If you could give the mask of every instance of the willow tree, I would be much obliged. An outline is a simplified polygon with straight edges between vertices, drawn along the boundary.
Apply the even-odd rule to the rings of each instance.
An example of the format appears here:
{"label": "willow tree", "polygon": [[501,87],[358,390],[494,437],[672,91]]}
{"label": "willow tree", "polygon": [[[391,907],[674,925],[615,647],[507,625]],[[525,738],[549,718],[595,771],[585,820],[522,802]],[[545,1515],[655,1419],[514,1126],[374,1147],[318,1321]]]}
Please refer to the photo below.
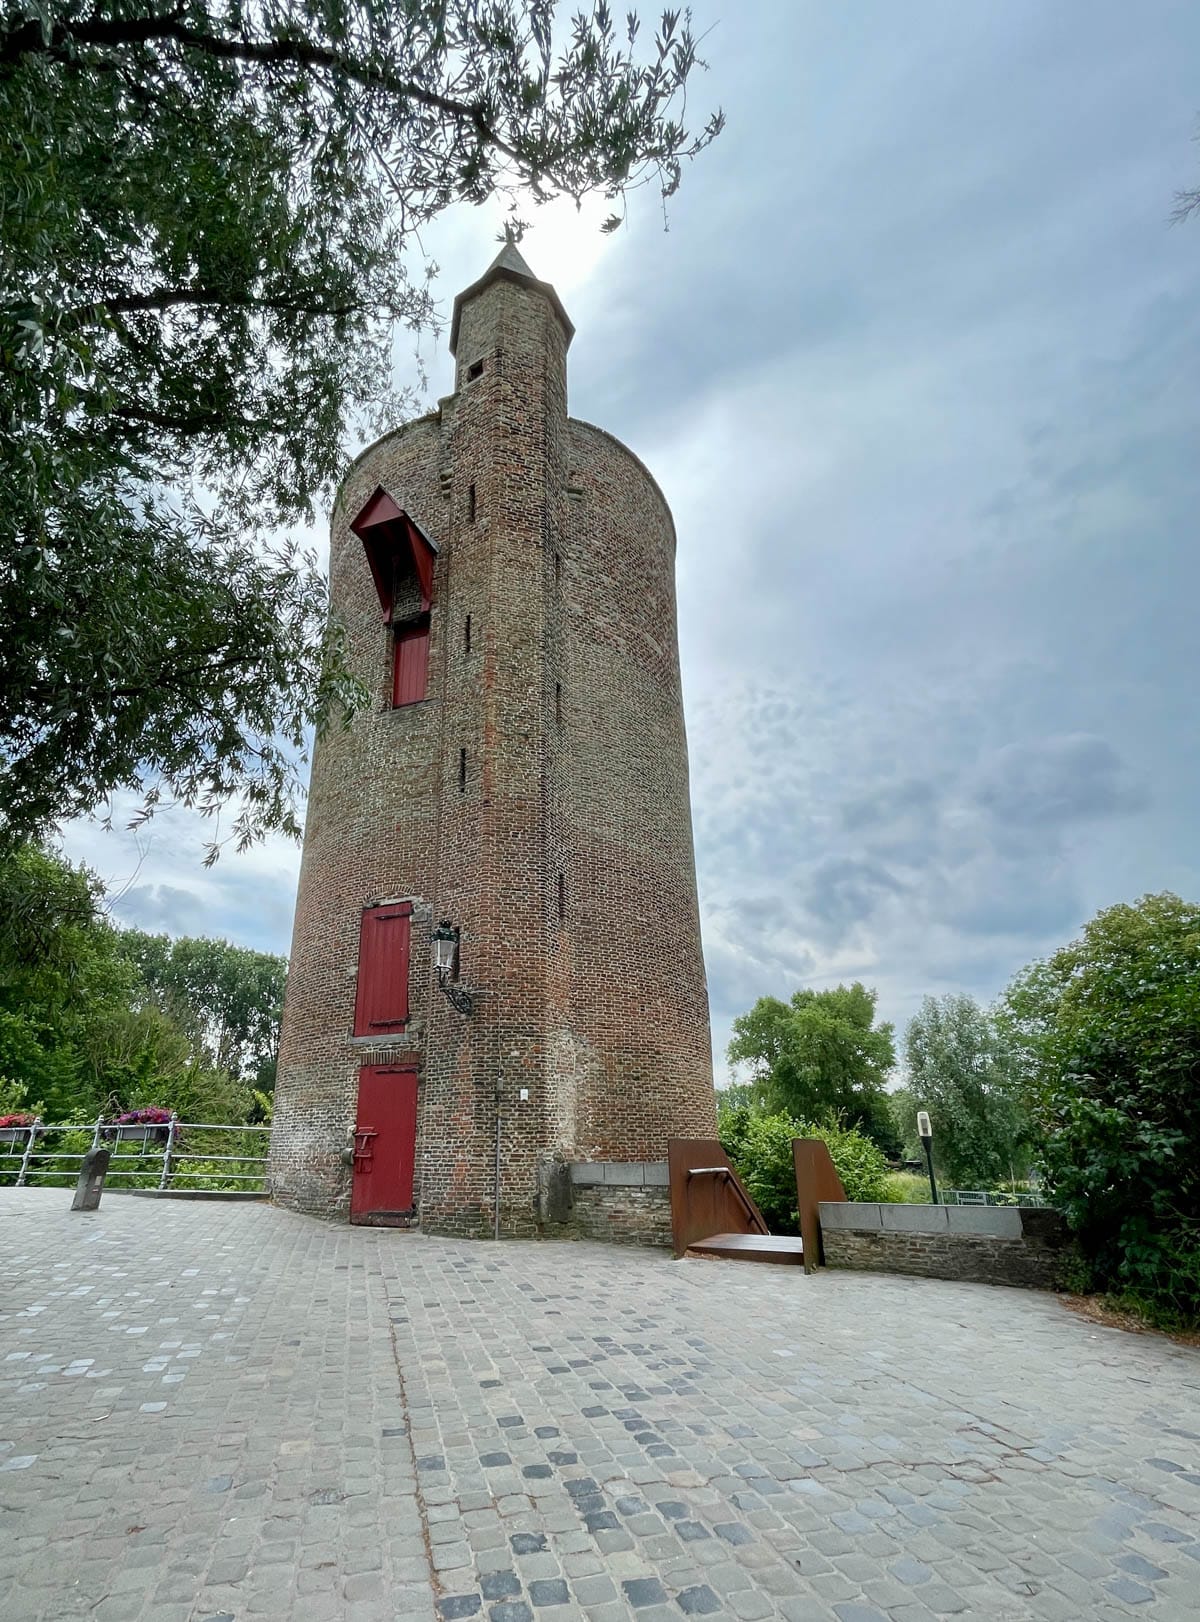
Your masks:
{"label": "willow tree", "polygon": [[235,801],[234,835],[244,843],[275,827],[292,832],[305,733],[356,696],[325,623],[325,586],[312,558],[276,541],[327,495],[351,443],[397,407],[390,390],[393,334],[432,321],[428,266],[416,233],[451,204],[505,196],[519,236],[521,203],[600,193],[613,200],[612,226],[631,187],[648,181],[669,197],[686,161],[719,133],[719,113],[689,131],[682,109],[698,59],[687,13],[669,12],[643,47],[634,17],[618,29],[606,6],[556,23],[554,0],[160,0],[8,0],[0,30],[0,834],[12,842],[133,787],[148,812],[165,797],[210,811]]}

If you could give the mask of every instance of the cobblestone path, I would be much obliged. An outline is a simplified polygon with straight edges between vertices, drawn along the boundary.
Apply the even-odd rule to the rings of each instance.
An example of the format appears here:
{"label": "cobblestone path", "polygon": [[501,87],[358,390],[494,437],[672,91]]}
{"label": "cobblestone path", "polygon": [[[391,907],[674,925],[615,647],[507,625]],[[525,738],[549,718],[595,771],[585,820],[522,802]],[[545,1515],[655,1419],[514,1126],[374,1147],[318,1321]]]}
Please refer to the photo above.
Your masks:
{"label": "cobblestone path", "polygon": [[0,1191],[0,1617],[6,1622],[252,1622],[256,1619],[526,1622],[679,1622],[684,1615],[819,1622],[926,1622],[935,1617],[1078,1619],[1200,1617],[1200,1353],[1082,1322],[1051,1297],[988,1287],[706,1262],[587,1245],[470,1243],[331,1226],[268,1208],[107,1197],[97,1215],[71,1215],[66,1193]]}

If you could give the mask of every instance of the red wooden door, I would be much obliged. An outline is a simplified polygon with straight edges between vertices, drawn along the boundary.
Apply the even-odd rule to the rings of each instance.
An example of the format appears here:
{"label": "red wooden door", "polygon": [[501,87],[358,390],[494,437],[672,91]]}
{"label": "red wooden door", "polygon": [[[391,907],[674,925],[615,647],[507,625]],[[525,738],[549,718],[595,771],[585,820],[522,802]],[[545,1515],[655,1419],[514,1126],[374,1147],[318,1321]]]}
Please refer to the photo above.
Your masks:
{"label": "red wooden door", "polygon": [[413,1202],[417,1105],[417,1078],[415,1069],[384,1065],[361,1067],[359,1077],[350,1220],[367,1223],[412,1214]]}
{"label": "red wooden door", "polygon": [[399,903],[364,910],[361,925],[354,1030],[356,1036],[380,1036],[403,1030],[407,1022],[411,903]]}
{"label": "red wooden door", "polygon": [[429,625],[424,625],[400,630],[395,633],[393,682],[393,708],[422,701],[426,697],[429,636]]}

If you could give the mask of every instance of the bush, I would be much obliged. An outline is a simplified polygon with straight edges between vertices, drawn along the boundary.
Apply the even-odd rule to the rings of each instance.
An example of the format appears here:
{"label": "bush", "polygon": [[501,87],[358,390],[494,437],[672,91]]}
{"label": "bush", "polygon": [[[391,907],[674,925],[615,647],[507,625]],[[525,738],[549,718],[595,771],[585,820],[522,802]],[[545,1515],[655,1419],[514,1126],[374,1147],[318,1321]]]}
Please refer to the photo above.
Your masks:
{"label": "bush", "polygon": [[931,1203],[931,1193],[928,1179],[916,1173],[900,1172],[892,1172],[887,1176],[884,1193],[876,1197],[888,1203]]}
{"label": "bush", "polygon": [[795,1234],[799,1229],[792,1141],[796,1137],[819,1138],[826,1143],[849,1200],[875,1201],[887,1198],[888,1166],[880,1149],[858,1129],[834,1125],[814,1125],[796,1121],[787,1114],[757,1115],[743,1106],[719,1112],[719,1129],[723,1147],[764,1216],[772,1233]]}
{"label": "bush", "polygon": [[1200,1319],[1200,945],[1200,908],[1166,893],[1103,911],[1086,926],[1081,939],[1021,973],[1007,993],[1007,1018],[1027,1057],[1031,1111],[1043,1131],[1042,1171],[1053,1201],[1067,1216],[1100,1289],[1141,1303],[1150,1319],[1172,1327]]}

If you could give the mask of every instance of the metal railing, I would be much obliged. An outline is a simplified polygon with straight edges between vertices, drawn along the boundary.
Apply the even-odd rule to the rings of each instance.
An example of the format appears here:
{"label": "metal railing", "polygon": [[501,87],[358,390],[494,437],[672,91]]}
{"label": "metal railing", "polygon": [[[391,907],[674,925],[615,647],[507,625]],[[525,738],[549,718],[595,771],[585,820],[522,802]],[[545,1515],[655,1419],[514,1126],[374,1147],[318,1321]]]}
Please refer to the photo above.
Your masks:
{"label": "metal railing", "polygon": [[1045,1197],[1035,1192],[1020,1192],[944,1189],[939,1186],[939,1197],[945,1205],[1037,1208],[1046,1205]]}
{"label": "metal railing", "polygon": [[[264,1191],[267,1154],[262,1134],[269,1134],[270,1126],[185,1122],[172,1116],[168,1122],[127,1124],[98,1119],[93,1123],[44,1123],[38,1119],[29,1126],[0,1128],[0,1186],[51,1186],[76,1180],[85,1154],[94,1147],[111,1147],[111,1159],[106,1181],[162,1191]],[[237,1139],[209,1138],[209,1134],[238,1134]]]}

